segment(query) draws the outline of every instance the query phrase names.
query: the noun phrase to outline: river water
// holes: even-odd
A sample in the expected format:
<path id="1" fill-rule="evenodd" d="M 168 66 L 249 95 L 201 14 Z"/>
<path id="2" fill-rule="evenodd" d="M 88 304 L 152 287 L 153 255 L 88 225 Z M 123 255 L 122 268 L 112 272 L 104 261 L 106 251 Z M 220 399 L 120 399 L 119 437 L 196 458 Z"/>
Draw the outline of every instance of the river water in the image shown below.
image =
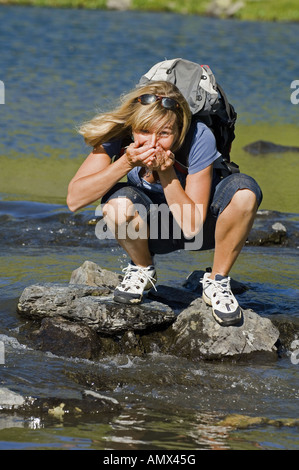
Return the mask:
<path id="1" fill-rule="evenodd" d="M 91 206 L 76 214 L 70 214 L 65 204 L 67 184 L 88 151 L 76 131 L 76 126 L 99 110 L 109 107 L 120 94 L 132 88 L 140 77 L 152 64 L 165 58 L 180 57 L 209 64 L 237 109 L 239 116 L 233 157 L 260 182 L 264 192 L 263 208 L 279 211 L 297 223 L 299 219 L 298 176 L 298 154 L 291 153 L 252 158 L 242 150 L 245 144 L 262 139 L 285 145 L 298 145 L 298 106 L 291 103 L 291 81 L 299 79 L 298 56 L 299 24 L 239 22 L 169 14 L 47 9 L 0 6 L 1 81 L 5 86 L 5 104 L 0 104 L 0 166 L 0 233 L 0 340 L 5 349 L 5 363 L 0 365 L 0 385 L 27 396 L 44 397 L 79 397 L 82 390 L 93 389 L 118 400 L 123 410 L 118 416 L 102 416 L 92 420 L 84 416 L 72 421 L 49 421 L 2 414 L 0 418 L 0 449 L 145 449 L 178 450 L 217 449 L 298 449 L 298 428 L 265 424 L 236 430 L 216 424 L 220 419 L 234 413 L 277 420 L 284 418 L 298 418 L 298 393 L 299 366 L 293 363 L 288 352 L 274 361 L 214 362 L 195 362 L 155 353 L 146 357 L 112 356 L 98 362 L 68 359 L 33 350 L 21 339 L 25 325 L 16 312 L 17 300 L 25 287 L 36 282 L 68 282 L 72 271 L 88 259 L 117 272 L 126 265 L 126 257 L 113 241 L 100 242 L 95 236 L 93 226 L 88 223 L 93 218 L 95 207 Z M 240 304 L 272 319 L 285 317 L 295 322 L 299 319 L 298 248 L 246 246 L 232 271 L 232 277 L 248 284 L 251 288 L 239 298 Z M 157 258 L 159 282 L 179 286 L 190 272 L 211 265 L 213 253 L 180 252 Z"/>

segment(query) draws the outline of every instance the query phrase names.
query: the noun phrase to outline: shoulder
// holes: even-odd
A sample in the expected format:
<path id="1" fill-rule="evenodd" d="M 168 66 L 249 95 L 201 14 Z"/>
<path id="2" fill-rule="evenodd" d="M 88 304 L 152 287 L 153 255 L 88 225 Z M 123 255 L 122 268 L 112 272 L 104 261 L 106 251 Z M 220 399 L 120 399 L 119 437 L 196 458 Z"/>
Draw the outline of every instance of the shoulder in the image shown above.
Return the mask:
<path id="1" fill-rule="evenodd" d="M 108 142 L 103 143 L 102 145 L 105 151 L 106 151 L 110 158 L 112 158 L 116 155 L 119 155 L 122 145 L 122 140 L 120 139 L 116 139 Z"/>
<path id="2" fill-rule="evenodd" d="M 216 140 L 213 133 L 205 124 L 201 122 L 197 122 L 195 128 L 191 145 L 189 156 L 189 174 L 195 173 L 205 168 L 213 163 L 220 155 L 217 149 L 216 144 Z"/>
<path id="3" fill-rule="evenodd" d="M 197 144 L 201 138 L 202 141 L 203 140 L 213 143 L 216 143 L 215 138 L 213 133 L 209 128 L 207 125 L 200 121 L 198 121 L 194 123 L 194 129 L 193 134 L 192 145 Z"/>

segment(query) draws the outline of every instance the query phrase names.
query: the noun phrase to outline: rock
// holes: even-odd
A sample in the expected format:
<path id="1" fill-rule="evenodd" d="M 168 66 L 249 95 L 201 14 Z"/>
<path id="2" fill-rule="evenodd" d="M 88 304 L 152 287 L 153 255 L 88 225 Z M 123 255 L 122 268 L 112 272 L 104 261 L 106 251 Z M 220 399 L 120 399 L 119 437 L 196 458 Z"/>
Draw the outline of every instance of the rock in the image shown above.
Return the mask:
<path id="1" fill-rule="evenodd" d="M 111 413 L 117 414 L 121 411 L 121 407 L 118 401 L 111 397 L 106 396 L 90 390 L 83 391 L 81 398 L 50 397 L 46 398 L 38 397 L 24 397 L 4 388 L 0 388 L 0 412 L 7 414 L 11 412 L 15 414 L 17 410 L 18 415 L 25 417 L 38 417 L 42 419 L 47 419 L 52 418 L 60 420 L 79 418 L 83 415 L 99 415 L 103 421 L 103 416 L 107 414 L 107 419 L 111 419 Z"/>
<path id="2" fill-rule="evenodd" d="M 293 418 L 271 419 L 267 417 L 255 417 L 237 414 L 233 414 L 225 417 L 216 424 L 222 427 L 229 427 L 233 429 L 246 429 L 250 427 L 263 426 L 267 425 L 271 426 L 280 427 L 299 427 L 299 419 Z"/>
<path id="3" fill-rule="evenodd" d="M 17 408 L 21 406 L 25 403 L 25 399 L 19 394 L 12 391 L 6 388 L 0 388 L 0 410 L 5 409 L 13 409 Z"/>
<path id="4" fill-rule="evenodd" d="M 178 352 L 183 356 L 195 359 L 215 359 L 231 357 L 247 356 L 254 353 L 277 353 L 277 342 L 279 338 L 279 332 L 269 319 L 261 317 L 249 309 L 243 312 L 244 317 L 242 324 L 237 326 L 223 327 L 216 323 L 212 315 L 211 308 L 206 306 L 202 299 L 197 299 L 186 309 L 179 315 L 176 321 L 171 327 L 173 340 L 168 352 L 177 354 Z"/>
<path id="5" fill-rule="evenodd" d="M 89 261 L 85 261 L 82 266 L 72 272 L 70 280 L 70 284 L 80 284 L 92 286 L 94 287 L 99 286 L 104 286 L 113 289 L 120 283 L 123 278 L 123 276 L 117 274 L 109 270 L 103 269 L 93 262 Z"/>
<path id="6" fill-rule="evenodd" d="M 21 315 L 41 323 L 40 329 L 30 336 L 34 347 L 60 355 L 92 359 L 109 354 L 131 354 L 138 357 L 155 351 L 196 359 L 214 359 L 240 357 L 248 357 L 254 353 L 263 353 L 277 354 L 279 331 L 270 321 L 249 310 L 244 310 L 244 321 L 239 326 L 222 327 L 214 320 L 211 309 L 201 300 L 201 286 L 199 282 L 204 271 L 194 271 L 185 281 L 183 287 L 157 286 L 157 291 L 152 290 L 148 298 L 140 305 L 131 305 L 119 304 L 113 301 L 111 288 L 104 285 L 92 286 L 72 284 L 65 285 L 57 284 L 34 285 L 26 288 L 19 299 L 18 310 Z M 81 267 L 81 280 L 94 283 L 94 279 L 84 275 L 84 270 L 90 271 L 90 262 Z M 232 280 L 233 291 L 239 294 L 247 290 L 247 286 Z M 98 275 L 97 282 L 103 282 L 107 279 L 110 286 L 113 273 L 107 277 Z M 97 266 L 92 266 L 92 272 L 106 272 Z"/>
<path id="7" fill-rule="evenodd" d="M 129 330 L 137 331 L 150 330 L 171 324 L 176 318 L 174 313 L 170 307 L 158 302 L 145 300 L 141 305 L 132 305 L 118 304 L 112 300 L 112 295 L 104 296 L 100 294 L 111 292 L 103 287 L 91 287 L 72 284 L 67 286 L 56 284 L 46 284 L 44 285 L 34 285 L 30 286 L 24 290 L 19 300 L 18 307 L 18 312 L 22 315 L 41 320 L 46 317 L 61 317 L 65 319 L 82 323 L 88 326 L 98 333 L 109 335 L 117 335 Z"/>
<path id="8" fill-rule="evenodd" d="M 183 285 L 186 289 L 190 290 L 195 293 L 202 294 L 202 286 L 201 282 L 200 282 L 204 275 L 205 271 L 201 270 L 195 270 L 190 274 L 184 282 Z M 233 279 L 231 279 L 230 284 L 231 284 L 231 288 L 234 295 L 238 294 L 242 294 L 244 292 L 248 290 L 248 286 Z M 212 268 L 207 268 L 207 272 L 208 271 Z"/>
<path id="9" fill-rule="evenodd" d="M 280 333 L 281 352 L 285 352 L 289 353 L 292 348 L 292 344 L 299 338 L 299 317 L 291 317 L 291 318 L 287 315 L 275 315 L 272 322 L 276 327 Z"/>
<path id="10" fill-rule="evenodd" d="M 71 312 L 74 303 L 77 299 L 84 298 L 90 298 L 94 296 L 98 297 L 107 295 L 111 293 L 110 289 L 102 286 L 100 287 L 95 287 L 80 285 L 67 285 L 55 283 L 47 283 L 42 285 L 36 284 L 25 288 L 19 299 L 18 308 L 19 313 L 24 314 L 29 313 L 32 318 L 40 319 L 44 317 L 58 316 L 74 318 Z"/>
<path id="11" fill-rule="evenodd" d="M 246 146 L 242 148 L 247 152 L 254 156 L 267 154 L 272 153 L 298 152 L 299 152 L 299 147 L 294 146 L 290 146 L 278 145 L 271 142 L 260 140 L 253 143 L 246 145 Z"/>
<path id="12" fill-rule="evenodd" d="M 106 7 L 111 10 L 125 11 L 131 8 L 131 0 L 107 0 Z"/>
<path id="13" fill-rule="evenodd" d="M 149 293 L 147 298 L 158 301 L 171 307 L 174 311 L 179 312 L 186 307 L 201 294 L 197 290 L 192 291 L 191 289 L 187 288 L 174 287 L 161 285 L 157 285 L 156 290 L 152 289 Z"/>
<path id="14" fill-rule="evenodd" d="M 267 246 L 278 245 L 290 247 L 299 247 L 299 224 L 297 218 L 293 213 L 285 214 L 274 211 L 258 211 L 253 227 L 248 237 L 246 244 L 254 246 Z"/>
<path id="15" fill-rule="evenodd" d="M 212 0 L 208 5 L 208 6 L 206 10 L 206 14 L 216 17 L 222 17 L 229 18 L 234 16 L 238 11 L 244 7 L 244 1 L 226 0 Z"/>
<path id="16" fill-rule="evenodd" d="M 94 359 L 98 357 L 100 353 L 100 343 L 98 335 L 90 328 L 79 323 L 71 322 L 60 317 L 55 318 L 44 318 L 41 323 L 41 328 L 33 333 L 32 338 L 34 340 L 36 348 L 45 351 L 51 352 L 54 354 L 67 357 L 75 357 L 87 359 Z"/>
<path id="17" fill-rule="evenodd" d="M 247 244 L 259 246 L 285 245 L 287 244 L 287 232 L 285 228 L 282 230 L 275 228 L 275 224 L 267 230 L 262 230 L 256 229 L 251 232 L 248 237 Z"/>

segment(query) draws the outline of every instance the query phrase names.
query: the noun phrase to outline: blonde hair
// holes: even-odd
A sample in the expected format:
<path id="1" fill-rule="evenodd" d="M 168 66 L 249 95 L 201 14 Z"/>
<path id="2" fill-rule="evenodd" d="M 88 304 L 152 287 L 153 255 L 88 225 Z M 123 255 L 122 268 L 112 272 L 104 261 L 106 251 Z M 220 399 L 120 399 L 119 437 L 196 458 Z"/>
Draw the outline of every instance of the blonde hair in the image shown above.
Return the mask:
<path id="1" fill-rule="evenodd" d="M 177 150 L 182 144 L 190 125 L 191 119 L 191 114 L 189 106 L 187 102 L 176 86 L 168 82 L 162 81 L 150 82 L 148 85 L 135 89 L 122 97 L 120 105 L 112 111 L 99 114 L 89 121 L 81 125 L 78 131 L 84 138 L 86 143 L 94 147 L 114 139 L 123 138 L 131 134 L 133 130 L 149 130 L 152 128 L 159 130 L 167 124 L 178 124 L 175 127 L 177 133 L 172 150 Z M 174 110 L 167 109 L 162 106 L 160 100 L 148 105 L 141 105 L 136 99 L 143 94 L 155 94 L 172 98 L 178 102 L 179 107 Z"/>

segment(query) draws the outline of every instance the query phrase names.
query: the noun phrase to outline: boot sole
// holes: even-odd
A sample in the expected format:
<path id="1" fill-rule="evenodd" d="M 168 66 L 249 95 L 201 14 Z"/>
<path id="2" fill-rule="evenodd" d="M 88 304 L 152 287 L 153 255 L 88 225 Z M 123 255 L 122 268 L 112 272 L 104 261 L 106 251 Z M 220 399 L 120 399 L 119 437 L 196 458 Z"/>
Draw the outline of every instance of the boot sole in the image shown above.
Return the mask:
<path id="1" fill-rule="evenodd" d="M 230 320 L 223 320 L 222 318 L 218 317 L 214 310 L 215 309 L 212 309 L 212 313 L 214 318 L 217 322 L 219 324 L 222 326 L 226 327 L 231 326 L 235 326 L 241 323 L 242 317 L 242 311 L 240 308 L 240 313 L 238 317 L 229 319 Z"/>
<path id="2" fill-rule="evenodd" d="M 138 298 L 129 298 L 119 295 L 115 295 L 117 296 L 114 296 L 113 300 L 118 303 L 129 304 L 127 305 L 134 304 L 138 304 L 142 302 L 143 298 L 144 297 Z"/>
<path id="3" fill-rule="evenodd" d="M 207 305 L 212 306 L 212 303 L 210 299 L 206 296 L 204 292 L 202 293 L 202 297 L 204 301 Z"/>

